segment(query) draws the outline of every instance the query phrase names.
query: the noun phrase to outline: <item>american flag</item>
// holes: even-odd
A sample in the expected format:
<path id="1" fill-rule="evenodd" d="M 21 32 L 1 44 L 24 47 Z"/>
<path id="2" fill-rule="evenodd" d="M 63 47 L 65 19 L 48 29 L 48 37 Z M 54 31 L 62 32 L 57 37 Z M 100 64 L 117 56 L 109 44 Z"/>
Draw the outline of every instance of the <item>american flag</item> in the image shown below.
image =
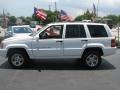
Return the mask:
<path id="1" fill-rule="evenodd" d="M 72 21 L 72 17 L 68 16 L 66 12 L 62 10 L 60 12 L 60 20 L 63 21 Z"/>
<path id="2" fill-rule="evenodd" d="M 34 14 L 39 18 L 42 20 L 46 20 L 47 16 L 47 15 L 43 9 L 37 9 L 35 6 L 34 8 Z"/>
<path id="3" fill-rule="evenodd" d="M 94 3 L 93 4 L 93 14 L 95 18 L 97 14 L 96 13 L 96 7 Z"/>

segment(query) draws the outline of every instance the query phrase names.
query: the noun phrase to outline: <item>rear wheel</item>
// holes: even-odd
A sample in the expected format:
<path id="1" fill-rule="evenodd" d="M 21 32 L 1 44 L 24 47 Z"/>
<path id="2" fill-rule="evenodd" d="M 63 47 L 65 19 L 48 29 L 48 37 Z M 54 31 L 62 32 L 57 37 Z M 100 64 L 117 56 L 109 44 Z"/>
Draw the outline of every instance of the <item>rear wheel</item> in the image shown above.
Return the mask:
<path id="1" fill-rule="evenodd" d="M 83 58 L 83 63 L 85 67 L 90 69 L 94 69 L 100 66 L 101 62 L 101 57 L 99 53 L 94 51 L 90 51 L 84 55 Z"/>
<path id="2" fill-rule="evenodd" d="M 28 57 L 25 52 L 21 51 L 14 51 L 10 53 L 8 57 L 8 61 L 10 65 L 14 68 L 21 68 L 25 66 L 26 63 L 27 65 Z"/>

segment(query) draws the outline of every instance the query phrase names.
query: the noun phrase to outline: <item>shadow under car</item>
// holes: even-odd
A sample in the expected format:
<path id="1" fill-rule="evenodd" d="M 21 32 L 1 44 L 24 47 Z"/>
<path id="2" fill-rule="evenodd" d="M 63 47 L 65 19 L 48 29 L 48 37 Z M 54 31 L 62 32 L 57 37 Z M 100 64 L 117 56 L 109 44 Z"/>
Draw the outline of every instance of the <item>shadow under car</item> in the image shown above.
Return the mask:
<path id="1" fill-rule="evenodd" d="M 29 64 L 23 68 L 19 70 L 40 70 L 38 71 L 45 70 L 90 70 L 85 68 L 80 64 L 77 64 L 77 61 L 79 60 L 75 59 L 77 60 L 73 59 L 75 60 L 71 59 L 70 60 L 66 59 L 61 59 L 63 60 L 59 59 L 61 60 L 57 59 L 59 60 L 31 60 L 30 64 Z M 112 70 L 116 69 L 116 67 L 110 63 L 109 64 L 108 60 L 103 59 L 101 65 L 96 69 L 92 69 L 95 70 Z M 14 69 L 9 65 L 8 61 L 5 61 L 4 63 L 0 65 L 0 69 Z"/>

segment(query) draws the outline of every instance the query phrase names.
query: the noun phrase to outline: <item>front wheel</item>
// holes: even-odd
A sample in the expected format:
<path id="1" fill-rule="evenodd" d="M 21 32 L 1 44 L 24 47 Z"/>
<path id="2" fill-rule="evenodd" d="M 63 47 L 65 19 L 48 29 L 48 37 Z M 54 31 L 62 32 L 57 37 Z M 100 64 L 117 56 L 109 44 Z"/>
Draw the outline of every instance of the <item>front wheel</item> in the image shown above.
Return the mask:
<path id="1" fill-rule="evenodd" d="M 99 53 L 94 51 L 90 51 L 84 55 L 83 58 L 83 63 L 85 67 L 90 69 L 94 69 L 100 66 L 101 62 L 101 57 Z"/>
<path id="2" fill-rule="evenodd" d="M 21 68 L 24 66 L 25 66 L 26 62 L 28 59 L 28 57 L 25 52 L 21 51 L 15 51 L 11 53 L 8 57 L 8 61 L 10 65 L 14 68 L 18 68 L 16 69 Z"/>

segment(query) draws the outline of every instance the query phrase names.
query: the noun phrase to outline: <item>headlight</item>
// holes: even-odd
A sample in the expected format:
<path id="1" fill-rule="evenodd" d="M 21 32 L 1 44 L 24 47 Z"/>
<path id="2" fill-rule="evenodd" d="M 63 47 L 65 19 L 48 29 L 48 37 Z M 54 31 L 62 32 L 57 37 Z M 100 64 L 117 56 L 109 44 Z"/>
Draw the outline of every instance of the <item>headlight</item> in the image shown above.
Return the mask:
<path id="1" fill-rule="evenodd" d="M 3 48 L 4 44 L 5 43 L 0 43 L 0 48 Z"/>

